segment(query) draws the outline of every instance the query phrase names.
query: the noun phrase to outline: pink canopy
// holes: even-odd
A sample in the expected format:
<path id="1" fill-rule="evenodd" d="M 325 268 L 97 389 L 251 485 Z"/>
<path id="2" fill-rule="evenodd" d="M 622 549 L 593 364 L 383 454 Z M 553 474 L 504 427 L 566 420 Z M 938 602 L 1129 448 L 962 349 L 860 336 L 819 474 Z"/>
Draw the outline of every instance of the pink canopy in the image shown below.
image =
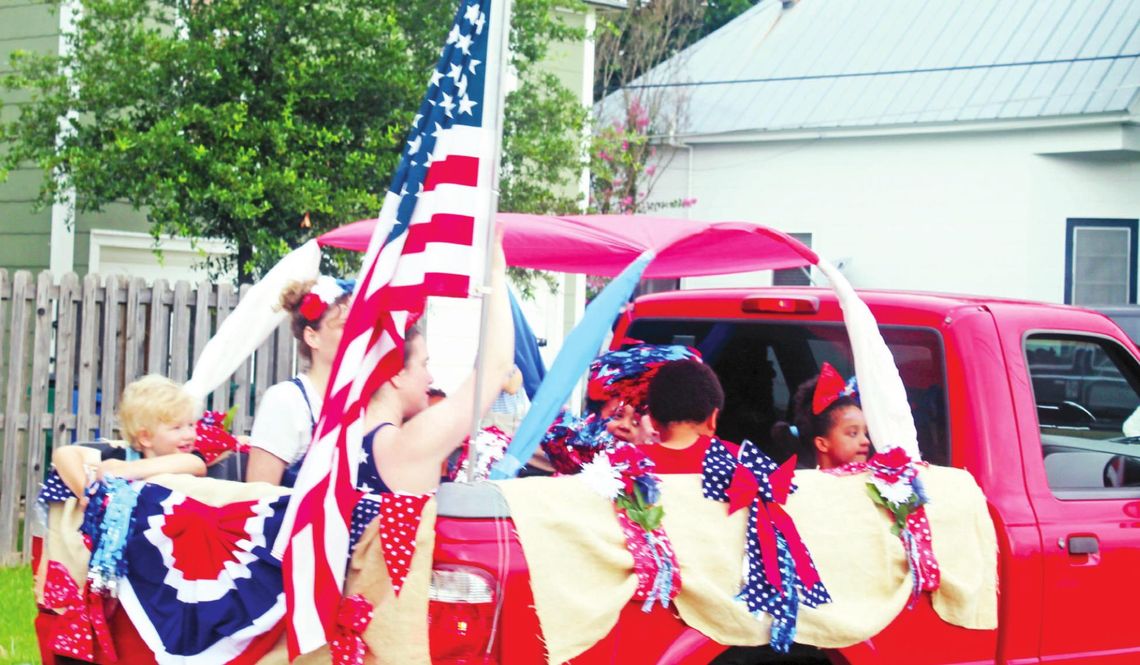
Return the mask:
<path id="1" fill-rule="evenodd" d="M 783 232 L 749 222 L 713 222 L 639 215 L 591 215 L 551 216 L 500 212 L 496 219 L 505 227 L 504 248 L 509 265 L 518 267 L 603 276 L 616 276 L 646 249 L 653 249 L 658 254 L 643 274 L 643 278 L 672 278 L 798 267 L 816 264 L 820 260 L 812 250 Z M 320 245 L 365 252 L 376 220 L 370 219 L 349 224 L 318 237 Z"/>

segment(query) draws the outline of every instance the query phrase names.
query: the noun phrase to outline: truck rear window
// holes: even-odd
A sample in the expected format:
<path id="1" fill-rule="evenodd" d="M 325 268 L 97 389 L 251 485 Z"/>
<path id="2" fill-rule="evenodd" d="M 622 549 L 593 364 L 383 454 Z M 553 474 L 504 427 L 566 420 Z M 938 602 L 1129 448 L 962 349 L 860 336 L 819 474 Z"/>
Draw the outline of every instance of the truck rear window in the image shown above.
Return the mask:
<path id="1" fill-rule="evenodd" d="M 770 431 L 775 422 L 790 419 L 789 403 L 798 385 L 816 376 L 823 361 L 829 362 L 846 377 L 854 373 L 853 361 L 845 327 L 838 323 L 810 323 L 660 319 L 640 319 L 633 322 L 626 334 L 628 338 L 661 344 L 678 343 L 696 347 L 717 374 L 725 391 L 726 404 L 718 426 L 718 435 L 731 441 L 752 440 L 779 462 L 797 452 L 804 461 L 814 457 L 801 441 L 800 449 L 789 449 L 773 442 Z M 899 368 L 914 415 L 920 449 L 927 462 L 948 465 L 950 457 L 945 382 L 945 363 L 941 336 L 937 331 L 925 328 L 887 326 L 880 328 Z"/>

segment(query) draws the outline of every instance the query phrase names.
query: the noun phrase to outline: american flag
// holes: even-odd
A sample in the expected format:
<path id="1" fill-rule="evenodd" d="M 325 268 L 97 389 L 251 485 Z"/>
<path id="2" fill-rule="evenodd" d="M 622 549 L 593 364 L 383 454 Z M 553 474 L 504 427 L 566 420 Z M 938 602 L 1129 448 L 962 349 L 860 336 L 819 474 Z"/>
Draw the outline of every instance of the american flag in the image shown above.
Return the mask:
<path id="1" fill-rule="evenodd" d="M 403 345 L 407 327 L 423 312 L 427 295 L 466 297 L 472 280 L 481 278 L 483 243 L 490 203 L 494 147 L 498 139 L 491 127 L 498 111 L 498 93 L 486 90 L 488 61 L 498 59 L 500 29 L 494 25 L 505 21 L 491 15 L 492 0 L 462 0 L 386 196 L 365 257 L 313 441 L 295 485 L 293 497 L 274 552 L 283 557 L 290 657 L 318 649 L 332 637 L 345 575 L 351 515 L 360 494 L 355 488 L 355 475 L 361 452 L 364 408 L 374 391 L 403 367 Z"/>

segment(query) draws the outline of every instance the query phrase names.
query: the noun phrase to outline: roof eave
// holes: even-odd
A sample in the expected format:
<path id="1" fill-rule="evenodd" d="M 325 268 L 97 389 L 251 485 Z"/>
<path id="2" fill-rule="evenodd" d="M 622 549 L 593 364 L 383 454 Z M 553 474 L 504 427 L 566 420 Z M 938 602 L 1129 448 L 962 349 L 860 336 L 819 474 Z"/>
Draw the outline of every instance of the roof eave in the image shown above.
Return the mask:
<path id="1" fill-rule="evenodd" d="M 774 130 L 753 129 L 711 132 L 678 133 L 672 138 L 689 144 L 720 143 L 770 142 L 914 135 L 986 132 L 1067 127 L 1077 127 L 1140 122 L 1140 117 L 1128 111 L 1115 111 L 1106 113 L 1028 118 L 990 119 L 985 120 L 842 127 L 794 128 Z"/>
<path id="2" fill-rule="evenodd" d="M 628 0 L 584 0 L 584 4 L 607 8 L 618 9 L 624 9 L 628 8 Z"/>

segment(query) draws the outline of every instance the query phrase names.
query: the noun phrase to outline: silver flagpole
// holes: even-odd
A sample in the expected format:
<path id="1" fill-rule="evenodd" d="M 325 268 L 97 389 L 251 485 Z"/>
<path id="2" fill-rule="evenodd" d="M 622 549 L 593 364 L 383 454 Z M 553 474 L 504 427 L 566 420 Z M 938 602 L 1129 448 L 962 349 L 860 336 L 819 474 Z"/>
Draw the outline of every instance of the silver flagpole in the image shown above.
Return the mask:
<path id="1" fill-rule="evenodd" d="M 481 396 L 483 381 L 488 380 L 483 366 L 488 320 L 492 250 L 491 245 L 494 241 L 498 204 L 505 94 L 504 90 L 509 62 L 509 40 L 512 0 L 491 0 L 491 14 L 489 24 L 492 30 L 497 30 L 488 41 L 488 61 L 497 63 L 495 75 L 487 78 L 484 99 L 497 102 L 492 123 L 491 193 L 489 199 L 485 244 L 486 250 L 484 260 L 481 311 L 475 370 L 475 377 L 471 432 L 467 449 L 468 468 L 465 482 L 474 482 L 476 469 L 476 455 L 475 442 L 482 414 Z"/>

